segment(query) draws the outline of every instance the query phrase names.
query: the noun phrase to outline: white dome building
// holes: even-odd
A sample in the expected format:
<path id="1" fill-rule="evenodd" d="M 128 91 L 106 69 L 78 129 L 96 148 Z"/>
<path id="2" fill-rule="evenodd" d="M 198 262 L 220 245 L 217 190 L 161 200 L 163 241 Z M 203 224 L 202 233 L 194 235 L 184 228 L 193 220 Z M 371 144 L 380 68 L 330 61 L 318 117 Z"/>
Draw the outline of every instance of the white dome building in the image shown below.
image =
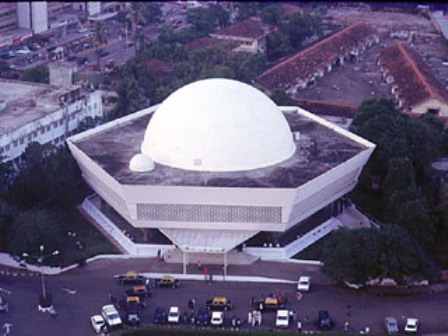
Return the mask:
<path id="1" fill-rule="evenodd" d="M 223 255 L 219 262 L 227 264 L 229 252 L 245 243 L 245 254 L 255 259 L 288 259 L 342 224 L 336 217 L 343 211 L 346 203 L 341 198 L 353 189 L 361 171 L 376 145 L 298 107 L 280 107 L 260 91 L 246 84 L 227 79 L 206 79 L 185 86 L 174 92 L 160 104 L 113 121 L 69 138 L 67 142 L 82 171 L 83 177 L 96 193 L 85 200 L 82 207 L 126 254 L 155 257 L 159 251 L 183 256 L 177 261 L 187 263 L 196 255 L 204 263 L 206 253 Z"/>
<path id="2" fill-rule="evenodd" d="M 185 86 L 171 94 L 159 107 L 149 123 L 141 148 L 143 153 L 149 156 L 158 163 L 176 168 L 199 171 L 239 171 L 260 168 L 276 164 L 290 158 L 296 150 L 289 126 L 281 111 L 270 98 L 249 85 L 231 79 L 205 79 Z"/>

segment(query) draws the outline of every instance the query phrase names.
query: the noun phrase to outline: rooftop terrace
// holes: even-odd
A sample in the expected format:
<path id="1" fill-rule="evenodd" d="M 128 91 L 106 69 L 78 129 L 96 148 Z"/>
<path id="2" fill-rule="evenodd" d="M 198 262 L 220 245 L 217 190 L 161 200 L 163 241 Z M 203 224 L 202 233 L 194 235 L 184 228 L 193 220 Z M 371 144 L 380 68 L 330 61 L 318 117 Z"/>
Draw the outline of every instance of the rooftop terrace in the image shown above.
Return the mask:
<path id="1" fill-rule="evenodd" d="M 296 142 L 296 152 L 291 158 L 277 165 L 248 171 L 232 172 L 205 172 L 189 171 L 156 164 L 153 171 L 145 173 L 132 172 L 129 168 L 129 161 L 136 154 L 140 152 L 140 146 L 153 109 L 149 109 L 147 113 L 125 121 L 114 121 L 107 125 L 84 135 L 77 136 L 71 140 L 81 150 L 121 184 L 136 185 L 183 186 L 216 187 L 248 187 L 271 188 L 295 188 L 332 169 L 368 148 L 356 141 L 302 114 L 290 112 L 283 112 L 293 132 L 300 132 L 301 136 Z"/>
<path id="2" fill-rule="evenodd" d="M 6 107 L 0 110 L 0 135 L 9 131 L 13 130 L 33 121 L 41 118 L 48 114 L 56 111 L 60 109 L 60 96 L 79 88 L 78 86 L 73 86 L 63 87 L 46 84 L 41 84 L 28 82 L 0 79 L 0 101 L 6 101 Z"/>

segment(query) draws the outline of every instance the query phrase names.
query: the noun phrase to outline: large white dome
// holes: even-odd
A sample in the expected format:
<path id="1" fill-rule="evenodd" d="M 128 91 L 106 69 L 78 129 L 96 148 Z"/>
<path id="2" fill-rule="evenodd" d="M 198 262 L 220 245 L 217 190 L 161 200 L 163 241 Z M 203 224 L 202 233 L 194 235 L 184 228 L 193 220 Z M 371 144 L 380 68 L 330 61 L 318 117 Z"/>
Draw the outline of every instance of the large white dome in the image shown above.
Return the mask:
<path id="1" fill-rule="evenodd" d="M 153 160 L 161 164 L 182 169 L 198 171 L 239 171 L 260 168 L 276 164 L 289 158 L 296 151 L 290 128 L 281 111 L 271 99 L 261 92 L 249 85 L 231 79 L 205 79 L 187 85 L 174 92 L 162 102 L 149 122 L 141 148 L 143 153 L 150 156 Z"/>

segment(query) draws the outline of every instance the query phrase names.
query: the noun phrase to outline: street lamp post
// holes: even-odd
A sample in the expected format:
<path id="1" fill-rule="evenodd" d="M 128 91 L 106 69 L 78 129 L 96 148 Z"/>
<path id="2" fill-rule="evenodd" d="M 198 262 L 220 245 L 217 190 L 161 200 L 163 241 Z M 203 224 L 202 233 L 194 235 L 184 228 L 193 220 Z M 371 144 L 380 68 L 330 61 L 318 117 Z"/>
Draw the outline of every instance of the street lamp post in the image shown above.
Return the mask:
<path id="1" fill-rule="evenodd" d="M 42 293 L 42 302 L 39 303 L 47 303 L 47 295 L 46 291 L 44 274 L 43 267 L 43 263 L 44 259 L 51 256 L 55 256 L 59 254 L 59 253 L 58 249 L 49 254 L 44 255 L 44 249 L 45 249 L 43 245 L 40 245 L 39 250 L 40 250 L 40 254 L 36 256 L 37 255 L 31 255 L 27 253 L 23 253 L 22 256 L 26 258 L 31 257 L 36 259 L 40 267 L 41 273 Z"/>

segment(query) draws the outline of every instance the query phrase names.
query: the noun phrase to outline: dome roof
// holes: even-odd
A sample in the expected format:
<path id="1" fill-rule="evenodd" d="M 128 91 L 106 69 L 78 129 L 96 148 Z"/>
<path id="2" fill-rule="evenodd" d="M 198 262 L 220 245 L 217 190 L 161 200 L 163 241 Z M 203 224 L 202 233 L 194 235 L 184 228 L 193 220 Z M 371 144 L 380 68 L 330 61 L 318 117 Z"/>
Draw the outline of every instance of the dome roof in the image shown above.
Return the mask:
<path id="1" fill-rule="evenodd" d="M 158 108 L 149 122 L 141 148 L 142 152 L 161 164 L 182 169 L 198 171 L 236 171 L 256 169 L 276 164 L 289 158 L 296 151 L 289 126 L 281 111 L 272 100 L 260 91 L 249 85 L 231 79 L 205 79 L 187 85 L 179 89 L 166 98 Z"/>
<path id="2" fill-rule="evenodd" d="M 129 166 L 130 170 L 136 172 L 147 172 L 153 170 L 155 165 L 154 164 L 153 160 L 148 156 L 142 153 L 134 155 L 130 161 Z"/>

